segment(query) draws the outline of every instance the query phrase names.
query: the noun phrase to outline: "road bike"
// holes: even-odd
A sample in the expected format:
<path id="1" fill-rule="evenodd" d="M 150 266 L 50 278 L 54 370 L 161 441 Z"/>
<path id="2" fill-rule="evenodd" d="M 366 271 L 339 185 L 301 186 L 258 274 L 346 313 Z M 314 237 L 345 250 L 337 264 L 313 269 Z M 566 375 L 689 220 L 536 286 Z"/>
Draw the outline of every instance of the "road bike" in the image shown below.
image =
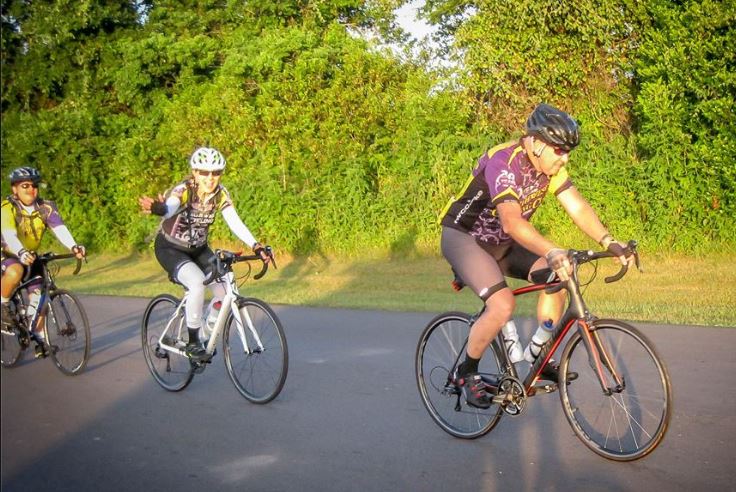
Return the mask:
<path id="1" fill-rule="evenodd" d="M 667 369 L 650 340 L 634 326 L 614 319 L 599 319 L 590 312 L 583 299 L 579 270 L 580 265 L 592 262 L 595 268 L 589 284 L 597 274 L 597 260 L 615 256 L 609 252 L 571 250 L 568 254 L 573 270 L 569 281 L 561 282 L 547 269 L 542 276 L 535 275 L 534 284 L 513 290 L 515 296 L 544 290 L 550 294 L 566 288 L 568 298 L 565 312 L 524 379 L 520 378 L 506 351 L 502 332 L 492 341 L 479 369 L 487 392 L 493 399 L 489 409 L 479 409 L 466 404 L 456 377 L 456 371 L 465 349 L 470 328 L 483 311 L 472 316 L 459 312 L 448 312 L 435 317 L 424 330 L 419 340 L 415 359 L 416 377 L 422 400 L 432 419 L 444 430 L 455 437 L 473 439 L 485 435 L 495 427 L 504 413 L 515 416 L 523 412 L 530 397 L 559 390 L 563 411 L 575 434 L 586 446 L 599 455 L 615 461 L 630 461 L 644 457 L 658 446 L 667 431 L 672 411 L 672 389 Z M 567 338 L 559 359 L 558 382 L 545 382 L 540 377 L 543 370 Z M 604 279 L 607 283 L 619 280 L 626 274 L 629 266 L 625 263 L 615 275 Z M 633 254 L 638 268 L 640 263 L 635 240 L 627 244 L 627 255 Z"/>
<path id="2" fill-rule="evenodd" d="M 167 294 L 158 295 L 148 304 L 143 317 L 141 332 L 143 353 L 150 372 L 159 385 L 169 391 L 180 391 L 187 387 L 196 373 L 201 373 L 214 357 L 218 340 L 222 335 L 222 346 L 227 373 L 240 394 L 250 402 L 261 404 L 268 403 L 278 395 L 284 386 L 288 370 L 288 348 L 283 328 L 276 314 L 266 302 L 254 298 L 240 296 L 232 264 L 245 261 L 262 260 L 259 255 L 245 255 L 217 249 L 214 258 L 214 278 L 223 281 L 226 290 L 217 319 L 210 328 L 205 322 L 203 330 L 207 348 L 203 357 L 189 357 L 185 349 L 188 338 L 185 311 L 188 294 L 187 290 L 181 300 Z M 263 262 L 262 270 L 252 277 L 257 280 L 263 277 L 268 269 L 269 263 Z M 269 247 L 266 252 L 273 258 Z"/>
<path id="3" fill-rule="evenodd" d="M 58 272 L 58 264 L 50 265 L 53 261 L 74 258 L 76 254 L 62 254 L 46 253 L 37 257 L 35 261 L 41 273 L 32 277 L 28 273 L 12 294 L 9 304 L 11 316 L 9 320 L 3 320 L 1 331 L 1 340 L 0 361 L 4 367 L 12 367 L 18 364 L 27 348 L 34 342 L 41 357 L 49 355 L 58 369 L 66 375 L 76 375 L 83 371 L 90 357 L 91 335 L 88 319 L 82 304 L 74 294 L 66 290 L 57 288 L 54 278 Z M 42 281 L 37 307 L 29 310 L 29 296 L 27 286 Z M 81 268 L 82 260 L 78 258 L 73 275 L 78 274 Z M 43 340 L 36 333 L 40 331 L 44 332 Z"/>

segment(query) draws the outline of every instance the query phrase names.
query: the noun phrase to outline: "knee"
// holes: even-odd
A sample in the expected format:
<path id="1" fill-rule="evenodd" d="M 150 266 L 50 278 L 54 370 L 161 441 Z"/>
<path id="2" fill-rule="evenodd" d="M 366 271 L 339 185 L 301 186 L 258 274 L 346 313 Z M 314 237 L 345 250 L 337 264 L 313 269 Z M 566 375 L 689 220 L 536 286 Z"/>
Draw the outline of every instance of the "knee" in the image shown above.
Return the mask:
<path id="1" fill-rule="evenodd" d="M 13 264 L 8 267 L 5 271 L 2 276 L 3 280 L 16 284 L 21 280 L 24 272 L 23 267 L 19 264 Z"/>
<path id="2" fill-rule="evenodd" d="M 496 293 L 487 300 L 486 304 L 488 311 L 492 313 L 500 319 L 501 317 L 505 322 L 512 317 L 515 306 L 515 298 L 512 292 L 507 288 L 505 288 Z"/>
<path id="3" fill-rule="evenodd" d="M 204 296 L 205 291 L 205 287 L 201 282 L 199 283 L 195 282 L 188 286 L 187 286 L 190 294 L 190 298 L 192 296 Z"/>

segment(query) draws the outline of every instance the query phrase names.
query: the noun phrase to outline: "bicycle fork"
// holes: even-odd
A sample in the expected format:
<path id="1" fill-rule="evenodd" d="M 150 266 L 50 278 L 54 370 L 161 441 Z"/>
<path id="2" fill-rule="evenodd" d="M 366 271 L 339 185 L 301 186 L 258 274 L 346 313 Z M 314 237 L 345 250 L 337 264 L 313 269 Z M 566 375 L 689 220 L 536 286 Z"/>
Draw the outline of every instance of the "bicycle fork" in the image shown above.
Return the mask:
<path id="1" fill-rule="evenodd" d="M 604 394 L 610 396 L 614 393 L 621 393 L 625 388 L 625 381 L 618 373 L 608 350 L 598 332 L 592 329 L 585 320 L 578 320 L 578 328 L 588 353 L 589 364 L 596 374 Z M 604 369 L 605 368 L 615 384 L 613 388 L 608 385 L 608 381 Z"/>
<path id="2" fill-rule="evenodd" d="M 240 309 L 237 299 L 233 299 L 232 303 L 233 311 L 233 315 L 236 322 L 236 329 L 242 343 L 243 349 L 246 354 L 261 353 L 264 351 L 264 347 L 259 335 L 255 327 L 252 319 L 247 309 Z M 256 346 L 252 351 L 248 343 L 245 331 L 246 326 L 253 337 Z"/>

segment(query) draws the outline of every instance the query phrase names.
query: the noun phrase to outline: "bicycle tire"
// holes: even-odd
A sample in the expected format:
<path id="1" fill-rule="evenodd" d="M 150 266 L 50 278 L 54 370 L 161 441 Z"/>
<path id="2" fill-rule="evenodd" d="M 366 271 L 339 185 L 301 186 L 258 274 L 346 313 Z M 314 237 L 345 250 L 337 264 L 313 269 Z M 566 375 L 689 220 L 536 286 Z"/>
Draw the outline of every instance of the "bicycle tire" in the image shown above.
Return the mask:
<path id="1" fill-rule="evenodd" d="M 456 437 L 466 439 L 475 439 L 488 433 L 497 425 L 503 413 L 502 407 L 493 404 L 489 409 L 479 409 L 466 404 L 457 385 L 452 381 L 450 377 L 459 354 L 464 348 L 470 329 L 470 318 L 467 314 L 458 312 L 448 312 L 437 316 L 426 326 L 418 342 L 415 359 L 415 373 L 422 402 L 433 420 L 446 432 Z M 498 378 L 500 372 L 497 354 L 491 345 L 481 360 L 479 371 L 483 374 Z"/>
<path id="2" fill-rule="evenodd" d="M 266 404 L 279 395 L 285 383 L 288 371 L 288 346 L 283 328 L 276 314 L 265 302 L 252 298 L 240 298 L 236 301 L 242 319 L 247 325 L 246 312 L 261 342 L 263 350 L 258 349 L 252 330 L 245 326 L 243 332 L 250 354 L 244 348 L 235 315 L 231 312 L 226 322 L 223 337 L 223 349 L 227 373 L 240 394 L 250 402 L 258 404 Z"/>
<path id="3" fill-rule="evenodd" d="M 633 461 L 646 456 L 658 446 L 667 432 L 672 411 L 672 392 L 670 379 L 667 369 L 648 338 L 632 326 L 618 320 L 597 320 L 591 324 L 591 331 L 603 344 L 617 371 L 625 380 L 623 391 L 608 396 L 603 392 L 599 380 L 589 361 L 588 352 L 579 332 L 575 333 L 568 342 L 561 357 L 559 372 L 561 378 L 560 397 L 565 415 L 578 438 L 589 448 L 602 457 L 616 461 Z M 571 371 L 578 373 L 578 378 L 567 383 L 566 376 Z M 610 371 L 607 364 L 602 364 L 604 373 L 610 377 Z"/>
<path id="4" fill-rule="evenodd" d="M 0 364 L 4 367 L 8 368 L 16 366 L 19 362 L 24 351 L 20 344 L 17 331 L 8 326 L 2 326 L 0 333 Z"/>
<path id="5" fill-rule="evenodd" d="M 166 390 L 174 392 L 181 391 L 189 385 L 194 375 L 194 368 L 187 356 L 161 349 L 158 341 L 165 335 L 172 346 L 179 345 L 183 347 L 186 343 L 183 339 L 183 331 L 186 326 L 182 313 L 175 319 L 175 313 L 180 300 L 168 294 L 161 294 L 150 301 L 144 313 L 141 328 L 141 340 L 144 358 L 151 374 L 156 382 Z"/>
<path id="6" fill-rule="evenodd" d="M 83 306 L 75 294 L 65 290 L 61 289 L 51 292 L 45 320 L 46 343 L 48 343 L 50 356 L 55 365 L 63 374 L 71 376 L 81 373 L 85 368 L 89 360 L 91 348 L 91 332 L 88 319 Z"/>

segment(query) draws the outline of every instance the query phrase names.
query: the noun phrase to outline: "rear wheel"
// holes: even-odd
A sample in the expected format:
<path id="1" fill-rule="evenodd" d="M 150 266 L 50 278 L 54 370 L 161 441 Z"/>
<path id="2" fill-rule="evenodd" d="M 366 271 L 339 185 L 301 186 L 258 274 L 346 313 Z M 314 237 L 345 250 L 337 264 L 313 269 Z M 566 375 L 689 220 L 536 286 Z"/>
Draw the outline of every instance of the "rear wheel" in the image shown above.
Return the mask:
<path id="1" fill-rule="evenodd" d="M 422 401 L 433 420 L 445 431 L 456 437 L 470 439 L 485 435 L 495 427 L 499 421 L 503 410 L 499 405 L 492 405 L 487 409 L 480 409 L 467 405 L 452 375 L 464 350 L 470 330 L 470 318 L 466 313 L 452 312 L 439 315 L 429 323 L 420 337 L 415 358 L 416 378 Z M 483 377 L 496 382 L 501 378 L 498 359 L 493 347 L 489 347 L 481 361 L 479 371 Z"/>
<path id="2" fill-rule="evenodd" d="M 141 337 L 143 354 L 149 369 L 156 382 L 169 391 L 180 391 L 187 387 L 193 378 L 194 370 L 189 358 L 183 354 L 167 348 L 171 347 L 183 350 L 186 344 L 184 337 L 187 336 L 183 310 L 177 313 L 179 300 L 169 294 L 163 294 L 154 298 L 147 307 L 144 313 L 141 330 Z"/>
<path id="3" fill-rule="evenodd" d="M 76 375 L 83 371 L 89 359 L 91 347 L 91 333 L 87 316 L 82 304 L 73 293 L 63 290 L 56 290 L 51 295 L 45 320 L 46 338 L 52 360 L 60 371 L 67 375 Z"/>
<path id="4" fill-rule="evenodd" d="M 0 340 L 0 362 L 3 367 L 11 367 L 16 365 L 21 358 L 23 351 L 19 341 L 19 337 L 16 331 L 10 326 L 3 324 L 0 330 L 1 337 Z"/>
<path id="5" fill-rule="evenodd" d="M 603 390 L 579 332 L 572 336 L 561 357 L 559 373 L 563 379 L 560 385 L 560 396 L 565 414 L 576 435 L 594 452 L 608 459 L 619 461 L 630 461 L 644 457 L 658 446 L 667 430 L 672 410 L 672 394 L 670 380 L 667 370 L 650 341 L 635 328 L 623 322 L 612 320 L 596 320 L 591 327 L 591 336 L 593 343 L 603 348 L 609 359 L 602 358 L 602 371 L 607 380 L 605 385 L 613 390 L 607 395 Z M 572 371 L 578 373 L 578 378 L 567 383 L 564 376 Z M 622 383 L 618 386 L 612 375 L 614 370 Z"/>
<path id="6" fill-rule="evenodd" d="M 280 392 L 284 386 L 288 370 L 288 350 L 285 335 L 280 322 L 273 310 L 264 302 L 251 298 L 241 298 L 236 301 L 239 307 L 240 323 L 231 312 L 224 329 L 223 346 L 226 369 L 232 381 L 242 396 L 253 403 L 264 404 L 274 399 Z"/>

